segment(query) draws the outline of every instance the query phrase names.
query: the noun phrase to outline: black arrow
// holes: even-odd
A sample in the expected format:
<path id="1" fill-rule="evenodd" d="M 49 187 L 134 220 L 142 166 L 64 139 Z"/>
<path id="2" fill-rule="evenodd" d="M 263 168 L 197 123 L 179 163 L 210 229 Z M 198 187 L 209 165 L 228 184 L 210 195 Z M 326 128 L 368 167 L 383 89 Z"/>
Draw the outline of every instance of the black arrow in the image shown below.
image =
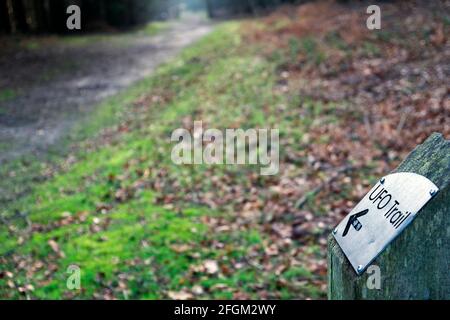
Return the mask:
<path id="1" fill-rule="evenodd" d="M 345 228 L 343 233 L 343 237 L 345 237 L 347 234 L 351 225 L 353 225 L 356 230 L 359 231 L 362 227 L 361 223 L 356 219 L 367 214 L 369 210 L 367 209 L 364 210 L 350 216 L 347 224 Z"/>

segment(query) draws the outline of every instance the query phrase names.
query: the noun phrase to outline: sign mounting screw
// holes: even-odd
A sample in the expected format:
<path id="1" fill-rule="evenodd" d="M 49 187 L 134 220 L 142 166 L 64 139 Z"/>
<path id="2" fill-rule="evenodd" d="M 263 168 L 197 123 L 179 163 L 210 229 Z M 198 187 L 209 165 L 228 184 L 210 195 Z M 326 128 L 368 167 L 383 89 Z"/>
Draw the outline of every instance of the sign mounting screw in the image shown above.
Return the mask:
<path id="1" fill-rule="evenodd" d="M 358 265 L 357 270 L 359 272 L 361 272 L 363 270 L 363 266 L 362 265 Z"/>
<path id="2" fill-rule="evenodd" d="M 333 231 L 333 234 L 337 234 L 338 230 L 336 227 Z"/>
<path id="3" fill-rule="evenodd" d="M 384 184 L 385 180 L 385 178 L 381 178 L 380 181 L 381 184 Z"/>
<path id="4" fill-rule="evenodd" d="M 433 189 L 431 191 L 430 189 L 430 194 L 432 197 L 436 195 L 437 191 L 438 190 Z"/>

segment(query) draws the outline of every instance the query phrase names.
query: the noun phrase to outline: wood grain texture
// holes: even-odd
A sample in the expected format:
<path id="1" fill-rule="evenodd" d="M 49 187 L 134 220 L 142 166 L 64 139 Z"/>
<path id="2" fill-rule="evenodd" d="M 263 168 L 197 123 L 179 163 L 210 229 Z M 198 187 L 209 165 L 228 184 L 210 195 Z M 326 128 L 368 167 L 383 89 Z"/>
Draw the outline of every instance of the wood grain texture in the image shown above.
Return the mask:
<path id="1" fill-rule="evenodd" d="M 435 133 L 410 153 L 394 172 L 413 172 L 425 176 L 437 185 L 440 190 L 437 196 L 433 199 L 422 209 L 414 220 L 388 247 L 372 264 L 379 265 L 381 272 L 381 290 L 368 289 L 366 284 L 368 277 L 367 273 L 357 276 L 339 246 L 330 234 L 328 241 L 328 297 L 335 300 L 350 299 L 450 299 L 450 141 L 446 140 L 439 134 Z"/>

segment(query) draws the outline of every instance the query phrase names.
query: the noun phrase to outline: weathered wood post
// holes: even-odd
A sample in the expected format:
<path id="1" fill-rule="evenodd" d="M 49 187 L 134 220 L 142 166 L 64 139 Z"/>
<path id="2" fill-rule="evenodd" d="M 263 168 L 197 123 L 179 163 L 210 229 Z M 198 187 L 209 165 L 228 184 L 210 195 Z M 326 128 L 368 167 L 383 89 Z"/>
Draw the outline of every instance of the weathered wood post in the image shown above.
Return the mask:
<path id="1" fill-rule="evenodd" d="M 411 223 L 371 264 L 379 267 L 381 284 L 380 289 L 370 289 L 367 283 L 372 274 L 367 272 L 358 275 L 352 267 L 334 237 L 330 235 L 328 243 L 328 295 L 329 299 L 445 299 L 450 299 L 450 141 L 446 140 L 439 134 L 435 133 L 415 149 L 394 172 L 411 172 L 419 174 L 429 179 L 440 189 L 439 193 L 426 204 L 418 213 L 416 217 Z"/>

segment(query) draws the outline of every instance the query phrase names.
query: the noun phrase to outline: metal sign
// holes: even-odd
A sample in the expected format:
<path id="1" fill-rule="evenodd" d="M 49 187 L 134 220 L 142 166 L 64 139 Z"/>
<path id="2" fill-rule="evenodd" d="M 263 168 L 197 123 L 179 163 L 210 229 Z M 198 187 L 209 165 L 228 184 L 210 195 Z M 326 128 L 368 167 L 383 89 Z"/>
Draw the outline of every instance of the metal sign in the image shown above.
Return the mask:
<path id="1" fill-rule="evenodd" d="M 391 174 L 381 179 L 334 230 L 333 235 L 346 256 L 357 273 L 361 274 L 369 265 L 406 226 L 411 222 L 419 211 L 438 191 L 437 186 L 425 177 L 417 174 L 404 172 Z"/>

